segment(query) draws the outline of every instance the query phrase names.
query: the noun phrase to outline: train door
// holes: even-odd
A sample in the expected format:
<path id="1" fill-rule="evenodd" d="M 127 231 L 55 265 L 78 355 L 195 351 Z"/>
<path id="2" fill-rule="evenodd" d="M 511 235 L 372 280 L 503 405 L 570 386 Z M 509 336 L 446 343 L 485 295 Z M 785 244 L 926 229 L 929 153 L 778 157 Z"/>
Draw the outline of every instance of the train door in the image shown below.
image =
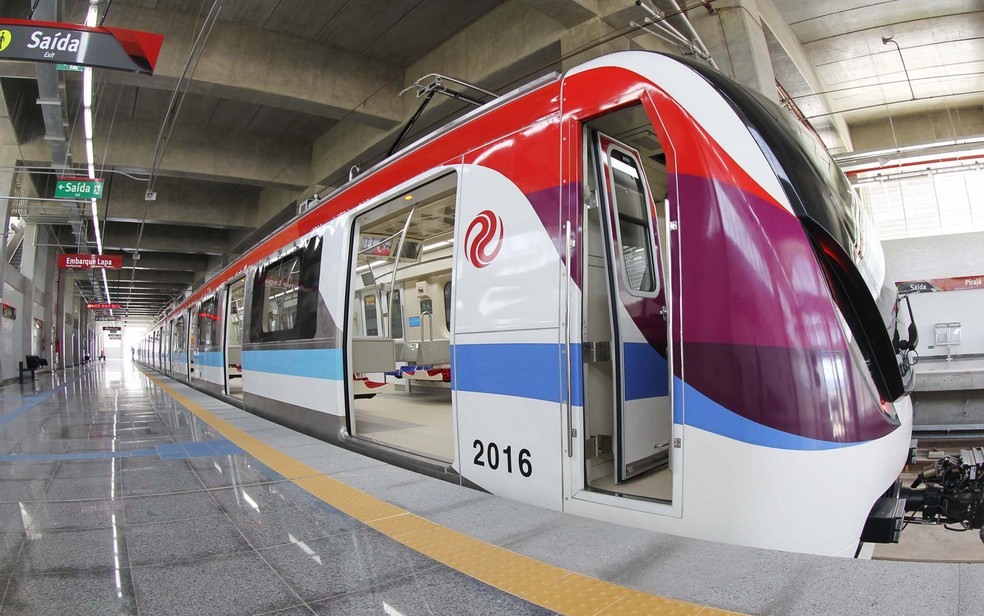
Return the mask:
<path id="1" fill-rule="evenodd" d="M 349 297 L 348 333 L 349 432 L 355 436 L 393 449 L 450 464 L 455 460 L 453 399 L 451 387 L 451 331 L 445 324 L 444 284 L 451 278 L 453 266 L 453 240 L 457 194 L 457 173 L 448 173 L 407 190 L 356 217 L 354 226 L 353 267 Z"/>
<path id="2" fill-rule="evenodd" d="M 188 349 L 188 378 L 190 383 L 202 378 L 202 353 L 199 347 L 201 342 L 201 336 L 196 335 L 200 330 L 199 324 L 200 320 L 200 315 L 205 309 L 205 303 L 200 303 L 191 307 L 188 319 L 188 324 L 190 335 L 190 343 Z"/>
<path id="3" fill-rule="evenodd" d="M 586 191 L 583 222 L 582 345 L 584 400 L 584 486 L 590 491 L 668 502 L 673 501 L 674 487 L 672 463 L 673 415 L 669 339 L 669 322 L 665 215 L 661 210 L 666 194 L 665 158 L 641 104 L 590 122 L 585 128 L 584 174 Z M 647 143 L 646 155 L 626 143 Z"/>
<path id="4" fill-rule="evenodd" d="M 188 342 L 185 313 L 175 319 L 172 323 L 170 347 L 171 369 L 172 376 L 187 380 L 189 377 L 187 344 Z"/>
<path id="5" fill-rule="evenodd" d="M 243 392 L 242 379 L 242 326 L 244 313 L 245 289 L 245 278 L 241 278 L 228 285 L 226 295 L 226 313 L 224 339 L 225 392 L 230 396 L 242 399 Z"/>
<path id="6" fill-rule="evenodd" d="M 172 331 L 174 326 L 174 322 L 167 322 L 160 331 L 161 339 L 161 343 L 160 354 L 162 370 L 169 375 L 173 375 L 172 368 L 172 351 L 171 342 L 173 334 Z"/>
<path id="7" fill-rule="evenodd" d="M 188 330 L 188 334 L 185 358 L 187 362 L 186 371 L 186 375 L 189 381 L 194 381 L 196 377 L 196 365 L 199 360 L 198 342 L 200 337 L 198 334 L 197 320 L 194 316 L 198 313 L 193 308 L 187 312 L 187 317 L 186 326 Z"/>

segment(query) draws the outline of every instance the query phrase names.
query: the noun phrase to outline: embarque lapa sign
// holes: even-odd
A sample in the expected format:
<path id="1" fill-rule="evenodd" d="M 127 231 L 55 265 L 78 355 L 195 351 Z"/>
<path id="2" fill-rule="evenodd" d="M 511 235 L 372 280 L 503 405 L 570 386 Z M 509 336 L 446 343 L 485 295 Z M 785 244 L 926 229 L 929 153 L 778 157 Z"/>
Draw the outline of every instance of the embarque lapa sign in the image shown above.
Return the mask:
<path id="1" fill-rule="evenodd" d="M 116 28 L 91 27 L 75 24 L 9 19 L 0 19 L 0 60 L 17 60 L 86 66 L 148 74 L 152 74 L 163 42 L 164 35 Z"/>

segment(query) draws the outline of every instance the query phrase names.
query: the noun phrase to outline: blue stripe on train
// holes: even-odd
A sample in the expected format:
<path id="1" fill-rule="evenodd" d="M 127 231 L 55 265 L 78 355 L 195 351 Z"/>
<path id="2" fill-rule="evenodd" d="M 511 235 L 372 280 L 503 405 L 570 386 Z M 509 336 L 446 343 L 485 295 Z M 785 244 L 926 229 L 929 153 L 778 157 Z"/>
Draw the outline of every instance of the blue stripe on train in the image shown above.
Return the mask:
<path id="1" fill-rule="evenodd" d="M 203 352 L 199 352 L 193 356 L 196 363 L 207 366 L 214 367 L 224 367 L 223 361 L 224 353 L 220 351 L 207 351 Z"/>
<path id="2" fill-rule="evenodd" d="M 343 380 L 344 376 L 341 349 L 292 349 L 286 350 L 243 351 L 242 356 L 243 370 L 304 377 L 337 380 Z"/>
<path id="3" fill-rule="evenodd" d="M 560 403 L 566 399 L 566 371 L 561 369 L 564 362 L 564 346 L 550 343 L 455 344 L 452 348 L 452 388 L 459 391 L 515 396 Z M 573 405 L 583 405 L 580 371 L 575 371 L 572 391 Z M 581 350 L 580 345 L 571 345 L 575 366 L 580 365 Z"/>
<path id="4" fill-rule="evenodd" d="M 452 346 L 452 388 L 461 391 L 506 395 L 562 403 L 566 394 L 563 345 L 547 343 L 505 343 L 501 344 L 469 344 Z M 743 417 L 725 408 L 689 385 L 674 377 L 674 390 L 678 401 L 674 409 L 674 423 L 682 423 L 741 442 L 767 447 L 791 450 L 824 450 L 841 448 L 860 444 L 821 441 L 773 429 Z M 243 370 L 335 380 L 344 379 L 341 349 L 304 349 L 298 350 L 243 351 Z M 627 393 L 630 400 L 666 395 L 668 388 L 667 362 L 647 344 L 631 344 L 626 347 Z M 581 370 L 575 370 L 571 399 L 575 406 L 583 406 L 583 387 Z M 582 345 L 576 344 L 571 347 L 574 367 L 581 365 Z M 685 401 L 686 415 L 681 417 L 681 400 Z"/>
<path id="5" fill-rule="evenodd" d="M 626 343 L 625 348 L 625 356 L 624 367 L 626 400 L 635 400 L 669 395 L 668 361 L 648 343 Z"/>
<path id="6" fill-rule="evenodd" d="M 674 390 L 677 396 L 684 392 L 685 408 L 685 424 L 735 440 L 759 446 L 782 449 L 808 451 L 837 449 L 862 444 L 855 442 L 830 442 L 805 437 L 782 431 L 763 425 L 737 414 L 705 396 L 699 391 L 675 378 Z M 674 423 L 680 423 L 679 412 L 679 402 L 674 410 Z"/>

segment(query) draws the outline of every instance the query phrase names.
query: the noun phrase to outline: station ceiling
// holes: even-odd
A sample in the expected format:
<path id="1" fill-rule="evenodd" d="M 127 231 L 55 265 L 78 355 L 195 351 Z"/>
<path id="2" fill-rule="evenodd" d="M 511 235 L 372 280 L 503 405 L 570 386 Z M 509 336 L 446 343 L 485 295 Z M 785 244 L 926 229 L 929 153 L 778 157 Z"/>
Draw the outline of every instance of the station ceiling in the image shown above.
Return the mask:
<path id="1" fill-rule="evenodd" d="M 650 14 L 630 0 L 224 0 L 112 0 L 104 25 L 161 33 L 166 39 L 153 77 L 98 70 L 95 79 L 95 150 L 99 172 L 107 181 L 107 197 L 99 203 L 104 253 L 124 255 L 124 268 L 109 275 L 110 301 L 123 303 L 132 322 L 151 322 L 167 304 L 297 213 L 297 203 L 343 184 L 353 164 L 364 169 L 379 160 L 417 104 L 412 91 L 400 97 L 399 92 L 427 73 L 440 72 L 467 79 L 493 91 L 505 91 L 548 71 L 561 70 L 600 42 L 608 49 L 642 48 L 686 52 L 641 27 Z M 906 119 L 940 117 L 924 142 L 984 134 L 984 18 L 979 0 L 836 0 L 759 0 L 756 5 L 777 82 L 835 152 L 865 149 L 872 133 L 884 135 Z M 29 173 L 35 197 L 53 196 L 52 148 L 38 102 L 38 70 L 31 64 L 0 61 L 0 82 L 8 116 L 0 120 L 7 155 Z M 724 72 L 738 59 L 726 36 L 740 2 L 691 2 L 686 10 Z M 70 206 L 38 201 L 29 206 L 66 252 L 94 252 L 92 228 L 71 224 Z M 76 73 L 59 73 L 72 165 L 85 165 L 80 136 L 81 80 Z M 421 119 L 416 136 L 439 125 L 463 110 L 464 105 L 443 100 Z M 65 22 L 84 22 L 88 1 L 55 1 Z M 101 277 L 80 276 L 77 285 L 87 300 L 106 301 Z M 0 17 L 28 17 L 34 0 L 0 0 Z M 654 4 L 678 30 L 685 31 L 674 0 L 655 0 Z M 207 28 L 209 9 L 221 4 L 213 27 Z M 176 119 L 172 127 L 162 130 L 169 108 Z M 198 37 L 205 43 L 200 58 L 192 54 Z M 890 141 L 900 147 L 907 138 L 895 133 Z"/>

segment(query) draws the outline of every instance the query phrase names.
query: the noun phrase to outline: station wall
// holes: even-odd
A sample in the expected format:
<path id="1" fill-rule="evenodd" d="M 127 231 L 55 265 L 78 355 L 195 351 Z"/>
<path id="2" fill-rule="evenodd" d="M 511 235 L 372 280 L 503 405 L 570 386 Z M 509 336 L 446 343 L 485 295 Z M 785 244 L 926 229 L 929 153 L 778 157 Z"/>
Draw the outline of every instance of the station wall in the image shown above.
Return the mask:
<path id="1" fill-rule="evenodd" d="M 979 232 L 883 241 L 889 280 L 897 282 L 984 275 L 984 233 Z M 984 354 L 984 289 L 922 293 L 912 294 L 911 301 L 920 336 L 919 353 L 922 358 L 947 356 L 948 348 L 935 344 L 936 323 L 960 323 L 960 344 L 952 348 L 952 357 Z"/>

